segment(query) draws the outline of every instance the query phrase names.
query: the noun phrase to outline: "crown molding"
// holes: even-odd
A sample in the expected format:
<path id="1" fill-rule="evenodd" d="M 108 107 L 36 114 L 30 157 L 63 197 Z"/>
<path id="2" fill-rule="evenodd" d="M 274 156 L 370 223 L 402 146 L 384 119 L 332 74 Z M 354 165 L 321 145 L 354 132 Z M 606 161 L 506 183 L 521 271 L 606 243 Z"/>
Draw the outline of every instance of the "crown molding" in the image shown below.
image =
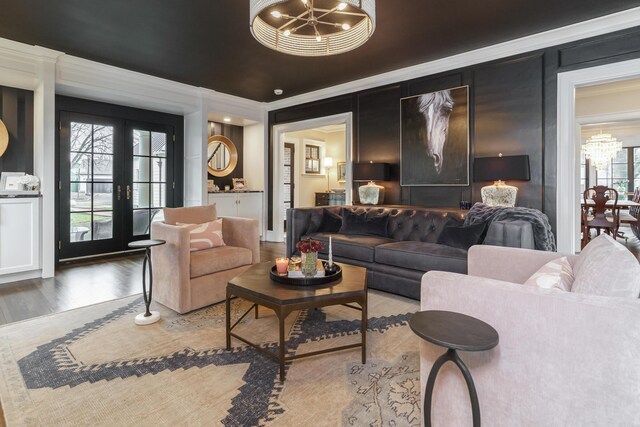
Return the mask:
<path id="1" fill-rule="evenodd" d="M 276 101 L 267 104 L 267 111 L 276 110 L 341 95 L 360 91 L 469 66 L 575 41 L 634 27 L 640 25 L 640 7 L 620 12 L 513 40 L 412 66 L 334 86 Z"/>

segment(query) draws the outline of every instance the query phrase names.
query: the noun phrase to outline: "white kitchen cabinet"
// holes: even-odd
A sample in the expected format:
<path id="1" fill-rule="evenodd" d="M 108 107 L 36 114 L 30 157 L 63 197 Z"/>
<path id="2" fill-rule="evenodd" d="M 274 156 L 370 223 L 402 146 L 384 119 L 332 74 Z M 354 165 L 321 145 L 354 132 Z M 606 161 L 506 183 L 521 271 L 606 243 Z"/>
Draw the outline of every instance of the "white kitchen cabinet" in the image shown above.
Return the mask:
<path id="1" fill-rule="evenodd" d="M 0 198 L 0 283 L 36 277 L 41 277 L 41 258 L 40 254 L 41 238 L 40 226 L 41 208 L 41 197 L 17 197 L 15 198 Z"/>
<path id="2" fill-rule="evenodd" d="M 227 216 L 249 218 L 259 220 L 260 235 L 263 235 L 263 192 L 240 192 L 236 193 L 208 193 L 208 204 L 216 204 L 217 215 L 222 217 Z"/>

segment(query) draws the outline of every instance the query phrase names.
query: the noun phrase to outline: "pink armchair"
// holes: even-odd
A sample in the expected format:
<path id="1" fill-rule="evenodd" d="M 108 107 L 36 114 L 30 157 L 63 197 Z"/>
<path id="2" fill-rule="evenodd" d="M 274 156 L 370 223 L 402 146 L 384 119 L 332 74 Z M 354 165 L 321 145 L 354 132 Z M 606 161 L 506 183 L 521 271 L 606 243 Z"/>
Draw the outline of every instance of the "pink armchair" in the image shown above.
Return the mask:
<path id="1" fill-rule="evenodd" d="M 152 259 L 154 279 L 153 300 L 164 305 L 181 314 L 224 300 L 227 281 L 248 269 L 251 265 L 260 262 L 259 225 L 257 220 L 231 217 L 224 217 L 222 225 L 222 233 L 226 246 L 190 252 L 190 238 L 188 229 L 176 226 L 175 222 L 186 223 L 203 223 L 217 219 L 215 205 L 208 206 L 165 209 L 165 222 L 156 222 L 151 225 L 151 238 L 166 240 L 166 244 L 152 249 Z"/>
<path id="2" fill-rule="evenodd" d="M 476 317 L 492 325 L 500 335 L 499 345 L 490 351 L 474 353 L 460 353 L 474 380 L 479 396 L 482 424 L 493 426 L 537 426 L 638 425 L 640 409 L 640 300 L 586 295 L 521 286 L 537 269 L 561 254 L 521 249 L 480 245 L 471 247 L 468 256 L 468 275 L 433 271 L 426 273 L 422 279 L 421 309 L 455 311 Z M 455 367 L 445 365 L 438 376 L 433 394 L 432 423 L 439 426 L 458 426 L 471 425 L 471 406 L 464 379 Z M 443 348 L 421 341 L 421 381 L 423 394 L 430 369 L 438 356 L 444 352 Z M 568 255 L 570 263 L 574 263 L 577 257 Z"/>

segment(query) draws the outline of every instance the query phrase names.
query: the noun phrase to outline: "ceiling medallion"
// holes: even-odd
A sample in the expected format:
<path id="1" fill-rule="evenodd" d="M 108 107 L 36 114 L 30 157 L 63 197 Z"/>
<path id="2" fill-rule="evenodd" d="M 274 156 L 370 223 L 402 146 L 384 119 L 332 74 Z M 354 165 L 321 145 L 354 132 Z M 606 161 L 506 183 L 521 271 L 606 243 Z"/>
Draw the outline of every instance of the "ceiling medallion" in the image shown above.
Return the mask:
<path id="1" fill-rule="evenodd" d="M 262 44 L 274 50 L 288 54 L 300 56 L 325 56 L 343 53 L 354 49 L 365 43 L 374 32 L 376 20 L 375 15 L 375 0 L 250 0 L 250 25 L 253 36 Z"/>
<path id="2" fill-rule="evenodd" d="M 582 147 L 585 153 L 585 157 L 590 160 L 591 164 L 595 166 L 597 170 L 606 170 L 609 166 L 611 162 L 616 156 L 617 152 L 622 149 L 622 143 L 610 134 L 599 133 L 599 134 L 590 137 Z"/>

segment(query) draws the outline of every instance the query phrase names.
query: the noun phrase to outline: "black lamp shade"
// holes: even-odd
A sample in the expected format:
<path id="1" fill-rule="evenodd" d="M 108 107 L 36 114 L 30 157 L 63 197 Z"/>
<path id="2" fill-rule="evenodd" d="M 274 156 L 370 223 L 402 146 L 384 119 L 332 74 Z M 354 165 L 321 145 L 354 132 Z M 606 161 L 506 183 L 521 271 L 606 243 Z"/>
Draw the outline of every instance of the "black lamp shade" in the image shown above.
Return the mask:
<path id="1" fill-rule="evenodd" d="M 518 155 L 516 156 L 488 157 L 474 158 L 474 181 L 495 181 L 500 180 L 504 181 L 509 180 L 530 181 L 530 172 L 528 155 Z"/>
<path id="2" fill-rule="evenodd" d="M 389 179 L 389 163 L 355 163 L 353 169 L 353 181 L 385 181 Z"/>

